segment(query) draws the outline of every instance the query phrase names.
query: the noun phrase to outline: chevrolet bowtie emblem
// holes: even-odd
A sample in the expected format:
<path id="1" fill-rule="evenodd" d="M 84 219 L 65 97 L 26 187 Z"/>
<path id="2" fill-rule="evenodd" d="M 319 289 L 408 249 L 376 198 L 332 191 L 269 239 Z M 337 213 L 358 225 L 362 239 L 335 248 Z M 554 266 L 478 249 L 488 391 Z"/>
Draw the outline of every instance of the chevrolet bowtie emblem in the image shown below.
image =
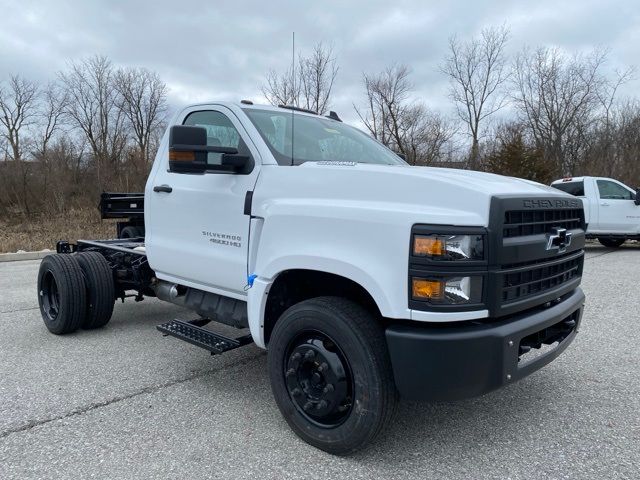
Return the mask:
<path id="1" fill-rule="evenodd" d="M 571 244 L 572 234 L 565 229 L 564 228 L 554 227 L 551 232 L 548 236 L 548 240 L 546 250 L 558 250 L 558 254 L 564 253 L 569 245 Z"/>

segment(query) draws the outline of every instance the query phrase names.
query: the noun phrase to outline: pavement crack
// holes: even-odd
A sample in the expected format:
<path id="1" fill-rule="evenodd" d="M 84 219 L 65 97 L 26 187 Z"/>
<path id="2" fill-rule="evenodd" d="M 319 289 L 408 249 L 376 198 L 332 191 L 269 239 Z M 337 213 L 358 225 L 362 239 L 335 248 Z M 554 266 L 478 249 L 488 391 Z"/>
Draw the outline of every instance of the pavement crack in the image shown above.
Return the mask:
<path id="1" fill-rule="evenodd" d="M 159 385 L 149 386 L 126 395 L 119 396 L 106 400 L 90 404 L 59 415 L 39 420 L 32 420 L 22 425 L 0 432 L 0 439 L 4 439 L 10 435 L 30 430 L 36 427 L 44 425 L 60 420 L 84 414 L 88 412 L 149 393 L 154 393 L 166 388 L 188 382 L 195 379 L 213 375 L 227 369 L 233 369 L 244 366 L 263 356 L 264 352 L 263 351 L 235 363 L 218 367 L 210 370 L 196 372 L 189 376 L 173 380 Z"/>
<path id="2" fill-rule="evenodd" d="M 28 311 L 35 310 L 39 310 L 39 307 L 31 307 L 27 308 L 23 308 L 14 310 L 4 311 L 0 312 L 0 314 L 7 314 L 11 313 Z"/>
<path id="3" fill-rule="evenodd" d="M 587 260 L 589 260 L 597 258 L 617 252 L 617 250 L 611 250 L 613 251 L 609 251 L 595 255 L 584 258 Z"/>

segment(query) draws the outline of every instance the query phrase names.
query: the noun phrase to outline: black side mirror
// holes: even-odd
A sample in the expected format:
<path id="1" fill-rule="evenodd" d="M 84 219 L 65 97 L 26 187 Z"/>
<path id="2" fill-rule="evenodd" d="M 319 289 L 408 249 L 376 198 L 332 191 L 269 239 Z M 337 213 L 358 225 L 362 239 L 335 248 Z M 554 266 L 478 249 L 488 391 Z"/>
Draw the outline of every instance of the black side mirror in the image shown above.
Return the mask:
<path id="1" fill-rule="evenodd" d="M 204 127 L 177 125 L 171 127 L 169 139 L 169 171 L 177 173 L 204 173 L 208 171 L 239 171 L 245 169 L 251 157 L 238 155 L 238 150 L 232 147 L 212 146 L 207 145 L 207 132 Z M 208 164 L 207 159 L 209 152 L 222 154 L 220 164 Z"/>
<path id="2" fill-rule="evenodd" d="M 634 201 L 635 205 L 640 205 L 640 188 L 639 186 L 636 190 L 635 197 Z"/>

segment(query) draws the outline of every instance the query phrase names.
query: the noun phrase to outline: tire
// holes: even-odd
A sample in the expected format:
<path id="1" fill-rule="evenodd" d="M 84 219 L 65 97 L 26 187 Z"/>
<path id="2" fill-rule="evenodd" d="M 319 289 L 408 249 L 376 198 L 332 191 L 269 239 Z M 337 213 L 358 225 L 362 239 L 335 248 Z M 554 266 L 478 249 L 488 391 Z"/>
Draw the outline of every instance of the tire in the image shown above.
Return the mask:
<path id="1" fill-rule="evenodd" d="M 394 415 L 398 397 L 383 331 L 377 319 L 357 304 L 346 299 L 337 297 L 320 297 L 303 301 L 289 308 L 278 320 L 272 333 L 268 347 L 268 365 L 272 391 L 279 409 L 293 431 L 306 442 L 327 452 L 338 455 L 350 454 L 368 445 L 388 426 Z"/>
<path id="2" fill-rule="evenodd" d="M 120 233 L 120 238 L 122 239 L 135 238 L 139 237 L 144 236 L 141 231 L 140 227 L 132 226 L 127 226 L 122 229 Z"/>
<path id="3" fill-rule="evenodd" d="M 598 240 L 602 245 L 608 248 L 617 248 L 621 246 L 625 241 L 625 239 L 621 239 L 603 238 L 599 237 Z"/>
<path id="4" fill-rule="evenodd" d="M 86 296 L 86 288 L 82 271 L 75 257 L 69 254 L 53 254 L 45 257 L 41 262 L 37 282 L 39 306 L 45 325 L 50 332 L 56 334 L 66 334 L 76 331 L 81 325 L 85 317 L 87 301 Z"/>
<path id="5" fill-rule="evenodd" d="M 82 252 L 74 255 L 77 260 L 85 279 L 87 301 L 86 306 L 86 314 L 83 322 L 81 326 L 86 329 L 94 329 L 103 327 L 108 323 L 112 315 L 115 301 L 115 288 L 112 270 L 105 258 L 99 252 Z"/>

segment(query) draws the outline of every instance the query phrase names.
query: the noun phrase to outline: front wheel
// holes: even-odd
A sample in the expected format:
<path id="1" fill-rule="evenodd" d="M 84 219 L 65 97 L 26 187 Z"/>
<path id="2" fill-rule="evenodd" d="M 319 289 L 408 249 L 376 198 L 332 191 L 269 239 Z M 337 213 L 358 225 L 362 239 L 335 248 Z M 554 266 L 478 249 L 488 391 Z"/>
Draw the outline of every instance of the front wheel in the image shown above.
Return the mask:
<path id="1" fill-rule="evenodd" d="M 610 248 L 617 248 L 621 246 L 625 241 L 625 239 L 600 238 L 598 238 L 598 241 L 604 246 Z"/>
<path id="2" fill-rule="evenodd" d="M 276 323 L 268 347 L 268 366 L 272 389 L 278 407 L 293 431 L 306 442 L 330 453 L 341 455 L 353 453 L 373 441 L 391 422 L 397 401 L 397 394 L 383 331 L 375 317 L 357 304 L 345 299 L 336 297 L 319 297 L 301 302 L 289 308 Z"/>

